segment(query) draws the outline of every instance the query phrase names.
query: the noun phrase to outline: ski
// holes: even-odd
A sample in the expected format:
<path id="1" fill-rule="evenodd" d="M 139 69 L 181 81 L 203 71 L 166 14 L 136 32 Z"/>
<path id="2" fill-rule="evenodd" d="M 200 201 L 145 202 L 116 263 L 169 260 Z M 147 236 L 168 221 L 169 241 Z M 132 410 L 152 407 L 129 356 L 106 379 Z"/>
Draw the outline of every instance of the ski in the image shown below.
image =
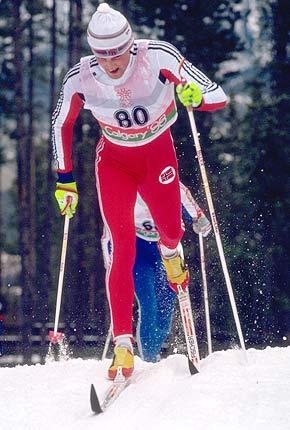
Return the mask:
<path id="1" fill-rule="evenodd" d="M 190 300 L 188 289 L 184 290 L 179 286 L 178 293 L 178 298 L 184 331 L 186 342 L 188 354 L 188 362 L 189 370 L 192 376 L 193 375 L 200 372 L 200 362 L 198 346 L 197 341 L 194 324 L 191 305 Z"/>
<path id="2" fill-rule="evenodd" d="M 132 378 L 125 378 L 122 374 L 122 369 L 119 367 L 117 375 L 112 383 L 105 393 L 103 400 L 100 402 L 94 386 L 95 385 L 91 384 L 90 399 L 91 408 L 93 412 L 97 415 L 105 411 L 119 396 L 130 383 Z"/>

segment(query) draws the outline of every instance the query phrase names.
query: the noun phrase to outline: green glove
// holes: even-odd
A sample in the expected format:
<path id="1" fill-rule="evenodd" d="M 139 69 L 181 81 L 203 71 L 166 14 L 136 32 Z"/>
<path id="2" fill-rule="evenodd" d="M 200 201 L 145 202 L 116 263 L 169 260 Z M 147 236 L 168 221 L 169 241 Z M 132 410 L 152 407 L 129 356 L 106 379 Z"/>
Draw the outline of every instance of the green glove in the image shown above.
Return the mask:
<path id="1" fill-rule="evenodd" d="M 63 183 L 57 182 L 56 186 L 55 197 L 58 203 L 60 210 L 61 215 L 67 215 L 71 219 L 76 211 L 76 209 L 78 202 L 78 194 L 76 182 L 67 183 Z"/>
<path id="2" fill-rule="evenodd" d="M 200 89 L 195 83 L 191 82 L 183 84 L 178 84 L 176 88 L 176 92 L 179 99 L 182 104 L 186 107 L 192 106 L 192 107 L 196 108 L 200 106 L 202 102 L 202 93 Z"/>

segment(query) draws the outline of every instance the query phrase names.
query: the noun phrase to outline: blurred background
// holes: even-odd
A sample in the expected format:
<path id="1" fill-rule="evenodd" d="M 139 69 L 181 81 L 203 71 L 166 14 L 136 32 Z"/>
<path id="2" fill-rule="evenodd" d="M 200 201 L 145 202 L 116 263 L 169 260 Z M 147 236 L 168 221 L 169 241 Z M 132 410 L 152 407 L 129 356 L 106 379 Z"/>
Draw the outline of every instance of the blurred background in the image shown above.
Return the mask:
<path id="1" fill-rule="evenodd" d="M 290 185 L 289 172 L 290 139 L 289 78 L 290 73 L 289 0 L 145 0 L 110 1 L 110 5 L 124 13 L 132 24 L 136 37 L 159 39 L 173 43 L 187 59 L 221 85 L 230 98 L 229 107 L 216 113 L 195 113 L 209 181 L 243 331 L 247 347 L 285 346 L 290 344 L 290 269 Z M 1 192 L 0 207 L 0 366 L 41 361 L 46 352 L 48 330 L 53 326 L 63 227 L 53 196 L 55 184 L 50 140 L 51 118 L 64 75 L 83 56 L 91 54 L 86 41 L 86 28 L 91 15 L 101 2 L 85 0 L 0 0 L 0 188 Z M 100 242 L 102 228 L 94 181 L 94 152 L 100 130 L 88 111 L 83 111 L 74 128 L 74 163 L 80 198 L 77 213 L 71 222 L 61 315 L 61 325 L 68 338 L 76 356 L 100 356 L 109 327 L 109 321 L 104 284 L 104 273 Z M 214 350 L 239 344 L 213 234 L 205 242 L 210 309 Z M 208 210 L 186 111 L 179 104 L 179 118 L 173 129 L 182 180 L 208 215 Z M 201 349 L 206 348 L 206 340 L 198 239 L 188 224 L 184 239 L 185 251 L 192 275 L 190 289 Z M 171 337 L 165 353 L 177 342 L 182 342 L 177 312 Z"/>

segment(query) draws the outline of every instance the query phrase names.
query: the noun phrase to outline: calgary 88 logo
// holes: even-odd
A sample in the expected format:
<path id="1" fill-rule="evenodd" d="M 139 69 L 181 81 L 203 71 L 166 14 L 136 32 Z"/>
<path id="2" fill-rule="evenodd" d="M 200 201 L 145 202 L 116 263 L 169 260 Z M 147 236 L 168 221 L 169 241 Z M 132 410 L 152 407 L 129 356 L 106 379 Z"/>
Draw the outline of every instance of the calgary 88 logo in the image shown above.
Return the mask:
<path id="1" fill-rule="evenodd" d="M 129 128 L 133 126 L 133 124 L 136 124 L 140 126 L 145 125 L 149 120 L 149 114 L 146 108 L 142 106 L 137 106 L 133 108 L 131 113 L 124 109 L 119 110 L 114 113 L 114 117 L 118 122 L 119 126 L 123 128 Z"/>

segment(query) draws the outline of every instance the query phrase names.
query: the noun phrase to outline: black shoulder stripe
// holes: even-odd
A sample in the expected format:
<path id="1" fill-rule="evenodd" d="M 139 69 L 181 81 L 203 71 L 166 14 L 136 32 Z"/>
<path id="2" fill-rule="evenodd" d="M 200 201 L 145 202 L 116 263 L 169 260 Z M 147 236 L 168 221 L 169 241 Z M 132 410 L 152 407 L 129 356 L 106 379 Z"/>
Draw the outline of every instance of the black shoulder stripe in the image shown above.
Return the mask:
<path id="1" fill-rule="evenodd" d="M 52 146 L 53 158 L 57 160 L 57 156 L 56 139 L 54 129 L 55 122 L 60 112 L 63 101 L 63 88 L 60 93 L 60 96 L 56 107 L 53 113 L 52 120 Z"/>
<path id="2" fill-rule="evenodd" d="M 97 57 L 94 55 L 92 55 L 89 61 L 90 65 L 91 64 L 95 62 L 97 62 Z"/>
<path id="3" fill-rule="evenodd" d="M 219 86 L 214 82 L 213 82 L 206 88 L 209 90 L 214 90 Z"/>
<path id="4" fill-rule="evenodd" d="M 217 83 L 216 85 L 215 83 L 214 87 L 211 87 L 206 89 L 206 93 L 214 92 L 218 87 Z"/>
<path id="5" fill-rule="evenodd" d="M 209 81 L 206 81 L 206 82 L 203 80 L 196 74 L 191 71 L 189 71 L 187 70 L 188 75 L 191 77 L 201 85 L 203 86 L 203 87 L 208 85 Z"/>
<path id="6" fill-rule="evenodd" d="M 198 74 L 196 70 L 193 66 L 190 69 L 189 67 L 185 62 L 183 65 L 184 70 L 193 78 L 201 84 L 204 85 L 209 83 L 211 81 L 203 79 L 203 77 Z M 150 46 L 152 47 L 148 47 L 148 49 L 157 50 L 165 52 L 169 54 L 174 57 L 177 61 L 179 64 L 183 57 L 180 54 L 176 55 L 174 51 L 159 47 L 155 46 Z"/>
<path id="7" fill-rule="evenodd" d="M 61 109 L 63 103 L 64 95 L 63 91 L 63 87 L 62 86 L 57 104 L 52 116 L 52 125 L 54 125 L 57 118 Z"/>
<path id="8" fill-rule="evenodd" d="M 80 62 L 78 63 L 74 66 L 67 72 L 66 76 L 75 71 L 80 69 Z"/>
<path id="9" fill-rule="evenodd" d="M 177 56 L 174 52 L 175 51 L 170 51 L 170 50 L 159 47 L 151 46 L 153 47 L 148 47 L 148 50 L 156 50 L 165 52 L 169 54 L 174 57 L 177 61 L 179 63 L 182 58 L 182 56 L 181 55 Z"/>
<path id="10" fill-rule="evenodd" d="M 130 50 L 130 52 L 132 55 L 136 55 L 138 50 L 138 47 L 136 43 L 135 42 Z"/>
<path id="11" fill-rule="evenodd" d="M 161 41 L 150 41 L 149 44 L 149 48 L 147 49 L 159 49 L 171 54 L 172 55 L 180 62 L 180 61 L 183 57 L 179 51 L 174 46 L 167 42 Z M 183 66 L 189 75 L 195 79 L 200 83 L 204 85 L 206 85 L 210 83 L 211 82 L 203 73 L 193 66 L 190 62 L 186 60 Z"/>
<path id="12" fill-rule="evenodd" d="M 181 55 L 180 51 L 173 45 L 167 42 L 163 41 L 151 41 L 150 43 L 149 41 L 149 46 L 153 46 L 166 48 L 172 51 L 173 52 L 177 55 Z"/>
<path id="13" fill-rule="evenodd" d="M 94 59 L 91 59 L 89 64 L 91 65 L 89 66 L 97 66 L 98 64 L 98 62 L 96 58 L 92 58 Z"/>
<path id="14" fill-rule="evenodd" d="M 207 85 L 211 83 L 211 81 L 197 69 L 193 66 L 192 65 L 190 66 L 185 62 L 183 65 L 184 70 L 192 77 L 201 84 L 203 85 Z"/>
<path id="15" fill-rule="evenodd" d="M 178 49 L 169 43 L 165 42 L 158 42 L 152 41 L 154 42 L 149 42 L 148 48 L 157 48 L 164 49 L 167 51 L 169 51 L 179 57 L 182 58 L 182 56 Z"/>
<path id="16" fill-rule="evenodd" d="M 68 80 L 72 77 L 78 74 L 79 74 L 80 70 L 79 68 L 78 70 L 77 70 L 74 72 L 68 73 L 64 79 L 63 84 L 64 86 Z"/>
<path id="17" fill-rule="evenodd" d="M 82 63 L 79 62 L 73 66 L 68 72 L 69 74 L 72 70 L 73 71 L 80 68 L 80 64 Z"/>

